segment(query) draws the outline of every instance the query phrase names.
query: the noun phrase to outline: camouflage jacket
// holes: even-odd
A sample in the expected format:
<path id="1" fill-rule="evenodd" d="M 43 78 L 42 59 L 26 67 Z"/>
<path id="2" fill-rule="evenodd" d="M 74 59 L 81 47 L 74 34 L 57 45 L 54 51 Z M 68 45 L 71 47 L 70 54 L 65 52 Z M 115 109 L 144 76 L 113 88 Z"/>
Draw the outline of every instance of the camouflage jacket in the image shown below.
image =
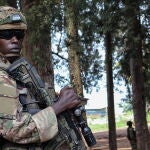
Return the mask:
<path id="1" fill-rule="evenodd" d="M 26 145 L 30 143 L 41 143 L 47 141 L 52 138 L 57 134 L 58 130 L 56 115 L 51 107 L 48 107 L 44 109 L 33 115 L 26 113 L 22 112 L 22 106 L 20 102 L 19 101 L 19 91 L 16 87 L 16 82 L 7 74 L 6 69 L 9 65 L 9 62 L 0 55 L 0 133 L 2 138 L 13 143 L 25 144 Z"/>

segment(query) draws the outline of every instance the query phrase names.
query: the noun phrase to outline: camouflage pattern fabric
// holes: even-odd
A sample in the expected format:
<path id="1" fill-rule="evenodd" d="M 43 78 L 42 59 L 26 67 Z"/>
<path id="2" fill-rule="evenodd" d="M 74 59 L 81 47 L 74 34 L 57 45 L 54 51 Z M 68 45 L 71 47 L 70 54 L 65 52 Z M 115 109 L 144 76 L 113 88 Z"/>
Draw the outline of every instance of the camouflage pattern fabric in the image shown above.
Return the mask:
<path id="1" fill-rule="evenodd" d="M 3 138 L 9 141 L 16 143 L 26 144 L 31 143 L 40 143 L 48 140 L 52 138 L 56 135 L 58 131 L 57 126 L 57 121 L 56 116 L 52 108 L 50 107 L 47 108 L 32 116 L 28 113 L 23 113 L 22 111 L 22 107 L 19 101 L 18 96 L 18 92 L 19 93 L 16 88 L 16 84 L 14 80 L 10 78 L 5 70 L 9 65 L 9 64 L 1 55 L 0 58 L 0 133 Z M 6 149 L 8 148 L 5 144 L 2 149 Z M 21 148 L 25 147 L 22 145 L 21 147 L 15 149 L 21 149 Z"/>
<path id="2" fill-rule="evenodd" d="M 22 29 L 26 30 L 27 28 L 27 23 L 25 18 L 23 14 L 18 10 L 9 6 L 0 6 L 0 30 L 11 29 Z"/>

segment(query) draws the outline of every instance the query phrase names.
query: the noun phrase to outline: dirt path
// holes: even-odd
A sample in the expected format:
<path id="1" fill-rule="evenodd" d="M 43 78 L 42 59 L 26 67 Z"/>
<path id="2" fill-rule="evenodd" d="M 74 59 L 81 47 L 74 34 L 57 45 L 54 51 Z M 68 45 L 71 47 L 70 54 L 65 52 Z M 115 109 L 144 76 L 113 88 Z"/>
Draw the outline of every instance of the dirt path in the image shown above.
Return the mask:
<path id="1" fill-rule="evenodd" d="M 108 133 L 107 131 L 105 132 L 100 132 L 94 133 L 94 134 L 96 138 L 97 144 L 91 149 L 94 150 L 109 150 L 109 144 L 108 137 Z M 126 129 L 118 129 L 117 132 L 117 144 L 118 150 L 131 150 L 130 144 L 127 138 L 126 137 Z"/>

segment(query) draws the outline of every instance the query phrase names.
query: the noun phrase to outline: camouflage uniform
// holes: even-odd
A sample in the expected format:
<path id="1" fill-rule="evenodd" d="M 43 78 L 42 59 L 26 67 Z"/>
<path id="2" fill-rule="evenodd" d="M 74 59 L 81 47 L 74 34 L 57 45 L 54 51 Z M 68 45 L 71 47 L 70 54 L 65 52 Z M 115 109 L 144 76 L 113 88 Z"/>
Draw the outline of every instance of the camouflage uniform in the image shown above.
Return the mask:
<path id="1" fill-rule="evenodd" d="M 43 142 L 48 140 L 55 136 L 58 130 L 57 127 L 57 121 L 56 116 L 52 108 L 50 107 L 47 108 L 32 116 L 28 113 L 23 113 L 22 111 L 22 107 L 20 103 L 18 98 L 19 96 L 19 90 L 16 89 L 16 82 L 8 76 L 8 75 L 5 70 L 9 63 L 0 56 L 0 133 L 2 137 L 8 140 L 16 143 L 20 143 L 24 144 L 38 142 Z"/>
<path id="2" fill-rule="evenodd" d="M 30 147 L 30 143 L 39 143 L 47 141 L 52 138 L 57 134 L 58 130 L 56 115 L 51 107 L 48 107 L 44 109 L 33 115 L 30 114 L 22 111 L 23 109 L 21 104 L 19 101 L 19 90 L 17 89 L 16 82 L 7 74 L 6 69 L 9 65 L 10 65 L 5 56 L 3 56 L 0 52 L 0 134 L 2 138 L 3 141 L 1 142 L 0 146 L 2 150 L 12 150 L 31 149 L 32 145 Z M 24 16 L 18 11 L 16 9 L 9 7 L 5 6 L 7 7 L 0 7 L 0 30 L 9 29 L 23 29 L 25 30 L 27 28 Z M 11 24 L 10 19 L 12 15 L 16 14 L 17 13 L 21 17 L 22 21 L 18 23 Z"/>

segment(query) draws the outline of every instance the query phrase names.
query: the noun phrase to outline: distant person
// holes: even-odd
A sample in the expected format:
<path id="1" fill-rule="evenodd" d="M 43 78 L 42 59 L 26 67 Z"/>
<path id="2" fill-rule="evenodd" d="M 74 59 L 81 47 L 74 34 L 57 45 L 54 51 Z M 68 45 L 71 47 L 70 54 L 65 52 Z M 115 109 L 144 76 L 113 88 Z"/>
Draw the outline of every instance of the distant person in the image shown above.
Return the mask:
<path id="1" fill-rule="evenodd" d="M 131 121 L 127 121 L 127 127 L 128 125 L 127 132 L 127 137 L 131 145 L 132 149 L 133 150 L 137 150 L 137 146 L 136 137 L 136 132 L 134 128 L 132 126 L 133 122 Z"/>

